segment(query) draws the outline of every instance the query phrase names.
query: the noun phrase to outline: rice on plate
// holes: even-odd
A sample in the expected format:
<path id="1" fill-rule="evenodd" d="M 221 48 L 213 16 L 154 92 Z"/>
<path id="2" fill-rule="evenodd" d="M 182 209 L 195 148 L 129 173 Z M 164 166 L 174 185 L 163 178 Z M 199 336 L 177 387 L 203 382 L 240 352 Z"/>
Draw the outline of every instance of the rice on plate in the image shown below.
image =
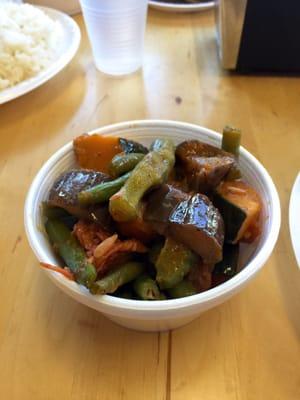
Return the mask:
<path id="1" fill-rule="evenodd" d="M 62 28 L 59 22 L 55 21 L 48 17 L 44 11 L 28 4 L 18 4 L 7 1 L 0 1 L 0 91 L 15 85 L 20 82 L 36 75 L 47 67 L 54 60 L 58 44 L 62 34 Z"/>

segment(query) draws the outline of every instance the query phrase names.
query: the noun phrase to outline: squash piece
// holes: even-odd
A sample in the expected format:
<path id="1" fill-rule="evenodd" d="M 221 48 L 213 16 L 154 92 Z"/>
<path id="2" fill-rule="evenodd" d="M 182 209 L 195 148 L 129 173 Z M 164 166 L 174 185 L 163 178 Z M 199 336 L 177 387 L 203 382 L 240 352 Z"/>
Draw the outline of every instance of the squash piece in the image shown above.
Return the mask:
<path id="1" fill-rule="evenodd" d="M 235 243 L 242 241 L 253 242 L 259 235 L 261 231 L 260 226 L 260 218 L 262 207 L 262 202 L 260 197 L 254 189 L 243 181 L 233 180 L 235 181 L 223 181 L 217 188 L 214 197 L 214 204 L 219 210 L 224 220 L 225 228 L 225 241 L 231 243 Z"/>
<path id="2" fill-rule="evenodd" d="M 74 139 L 73 144 L 75 155 L 78 163 L 80 167 L 97 171 L 108 173 L 108 167 L 111 161 L 114 156 L 122 151 L 121 144 L 120 146 L 119 138 L 114 136 L 104 136 L 96 134 L 90 135 L 84 134 Z"/>

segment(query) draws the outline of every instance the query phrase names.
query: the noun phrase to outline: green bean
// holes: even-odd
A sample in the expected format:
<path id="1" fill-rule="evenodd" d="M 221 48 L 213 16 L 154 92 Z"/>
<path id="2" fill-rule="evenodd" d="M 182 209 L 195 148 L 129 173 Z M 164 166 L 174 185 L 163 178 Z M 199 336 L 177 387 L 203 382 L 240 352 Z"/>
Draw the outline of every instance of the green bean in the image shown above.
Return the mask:
<path id="1" fill-rule="evenodd" d="M 131 153 L 129 154 L 118 154 L 114 157 L 113 158 L 109 166 L 109 172 L 111 176 L 115 178 L 120 176 L 121 175 L 134 169 L 137 164 L 144 158 L 145 154 L 139 153 Z"/>
<path id="2" fill-rule="evenodd" d="M 174 287 L 167 290 L 167 291 L 171 298 L 180 298 L 190 296 L 198 293 L 194 286 L 189 280 L 185 279 L 184 279 L 175 286 Z"/>
<path id="3" fill-rule="evenodd" d="M 151 278 L 145 274 L 143 274 L 143 275 L 137 278 L 133 283 L 133 288 L 138 297 L 144 300 L 158 300 L 161 298 L 161 294 L 158 287 L 156 281 Z"/>
<path id="4" fill-rule="evenodd" d="M 48 202 L 43 202 L 42 205 L 42 213 L 45 217 L 53 219 L 54 218 L 58 218 L 67 217 L 71 215 L 67 212 L 67 211 L 62 208 L 55 206 L 51 206 L 46 203 Z"/>
<path id="5" fill-rule="evenodd" d="M 228 126 L 226 126 L 223 131 L 222 144 L 222 149 L 233 154 L 236 156 L 240 155 L 239 154 L 239 150 L 241 138 L 241 132 L 239 129 Z"/>
<path id="6" fill-rule="evenodd" d="M 111 272 L 103 278 L 93 283 L 90 287 L 90 292 L 93 294 L 99 294 L 114 293 L 118 288 L 127 283 L 137 278 L 140 274 L 144 272 L 145 267 L 144 264 L 137 262 L 129 262 L 116 269 Z"/>
<path id="7" fill-rule="evenodd" d="M 83 248 L 64 223 L 56 219 L 49 219 L 45 225 L 46 231 L 53 246 L 57 250 L 59 254 L 73 273 L 77 282 L 88 287 L 96 278 L 96 271 L 94 265 L 87 261 L 85 252 Z"/>
<path id="8" fill-rule="evenodd" d="M 191 268 L 196 262 L 198 258 L 195 253 L 182 244 L 178 243 L 171 238 L 167 238 L 163 247 L 156 261 L 155 265 L 157 272 L 156 279 L 161 289 L 168 289 L 173 287 L 179 283 L 190 270 Z"/>
<path id="9" fill-rule="evenodd" d="M 159 138 L 158 138 L 154 140 L 150 147 L 150 150 L 153 151 L 160 151 L 160 150 L 170 146 L 170 142 L 173 146 L 173 143 L 167 139 Z"/>
<path id="10" fill-rule="evenodd" d="M 115 194 L 122 187 L 129 177 L 131 173 L 128 173 L 112 181 L 102 183 L 84 191 L 80 192 L 78 195 L 78 200 L 80 205 L 85 206 L 99 203 L 103 203 L 109 200 L 111 196 Z"/>
<path id="11" fill-rule="evenodd" d="M 175 153 L 174 144 L 169 139 L 159 139 L 161 140 L 156 140 L 153 146 L 154 150 L 150 151 L 139 163 L 131 173 L 130 177 L 119 191 L 110 198 L 109 209 L 112 216 L 115 220 L 120 222 L 132 220 L 138 217 L 140 202 L 143 196 L 147 190 L 156 185 L 163 183 L 167 178 L 175 163 Z"/>

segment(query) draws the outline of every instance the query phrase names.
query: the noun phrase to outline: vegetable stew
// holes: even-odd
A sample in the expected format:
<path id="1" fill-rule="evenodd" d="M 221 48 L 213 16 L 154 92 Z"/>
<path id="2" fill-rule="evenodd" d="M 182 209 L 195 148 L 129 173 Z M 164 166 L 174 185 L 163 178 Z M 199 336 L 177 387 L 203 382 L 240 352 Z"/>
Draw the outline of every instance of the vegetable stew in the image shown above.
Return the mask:
<path id="1" fill-rule="evenodd" d="M 160 138 L 155 139 L 149 149 L 139 143 L 122 138 L 96 135 L 81 135 L 74 140 L 73 147 L 78 166 L 74 170 L 64 172 L 49 189 L 49 195 L 43 206 L 46 231 L 54 250 L 61 259 L 61 267 L 42 263 L 42 267 L 53 270 L 87 287 L 92 294 L 98 295 L 109 294 L 130 299 L 154 301 L 190 296 L 207 290 L 229 279 L 239 272 L 239 247 L 241 242 L 252 243 L 260 236 L 262 203 L 258 193 L 244 181 L 239 168 L 238 159 L 241 132 L 237 129 L 225 127 L 221 149 L 196 140 L 188 140 L 176 146 L 170 139 Z"/>

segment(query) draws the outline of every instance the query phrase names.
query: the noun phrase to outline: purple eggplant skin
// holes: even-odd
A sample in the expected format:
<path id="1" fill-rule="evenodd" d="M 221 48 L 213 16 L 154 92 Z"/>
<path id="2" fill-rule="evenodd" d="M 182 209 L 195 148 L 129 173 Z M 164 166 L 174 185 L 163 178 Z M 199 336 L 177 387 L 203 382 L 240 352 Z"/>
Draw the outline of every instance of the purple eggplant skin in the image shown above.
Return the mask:
<path id="1" fill-rule="evenodd" d="M 198 193 L 194 194 L 188 194 L 169 185 L 164 184 L 149 194 L 146 200 L 146 205 L 143 216 L 144 220 L 150 224 L 159 234 L 166 236 L 170 236 L 179 242 L 184 244 L 202 258 L 203 262 L 210 264 L 214 264 L 222 260 L 222 251 L 224 240 L 224 223 L 221 215 L 218 210 L 212 203 L 207 196 Z"/>
<path id="2" fill-rule="evenodd" d="M 187 177 L 188 184 L 190 189 L 202 193 L 208 193 L 218 186 L 219 184 L 229 172 L 236 164 L 236 161 L 234 155 L 211 145 L 196 140 L 184 141 L 176 147 L 176 159 Z"/>
<path id="3" fill-rule="evenodd" d="M 113 224 L 112 219 L 108 211 L 107 205 L 98 205 L 87 207 L 81 206 L 78 201 L 78 194 L 82 191 L 93 187 L 99 184 L 110 181 L 110 177 L 104 173 L 85 169 L 75 169 L 62 173 L 56 180 L 50 189 L 48 198 L 46 202 L 47 206 L 58 207 L 62 208 L 72 215 L 77 217 L 86 219 L 101 224 L 101 226 L 109 231 L 113 228 Z"/>

